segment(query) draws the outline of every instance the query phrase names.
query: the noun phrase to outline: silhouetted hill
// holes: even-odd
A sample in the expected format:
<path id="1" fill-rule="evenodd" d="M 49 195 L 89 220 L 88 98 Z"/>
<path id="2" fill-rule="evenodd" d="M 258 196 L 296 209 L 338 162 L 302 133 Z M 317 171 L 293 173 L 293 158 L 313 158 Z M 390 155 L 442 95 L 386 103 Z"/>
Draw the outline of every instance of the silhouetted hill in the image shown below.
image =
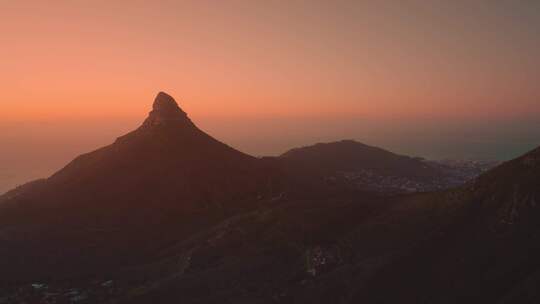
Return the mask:
<path id="1" fill-rule="evenodd" d="M 171 97 L 164 93 L 159 93 L 154 101 L 153 108 L 145 122 L 136 130 L 119 138 L 111 145 L 78 157 L 64 168 L 47 179 L 29 184 L 9 192 L 0 198 L 0 239 L 12 249 L 17 248 L 22 250 L 4 250 L 17 253 L 13 260 L 0 259 L 0 264 L 16 264 L 15 260 L 24 262 L 30 260 L 39 265 L 25 267 L 38 269 L 43 266 L 45 270 L 57 262 L 56 271 L 62 273 L 60 265 L 71 261 L 64 257 L 75 257 L 80 266 L 92 268 L 92 262 L 114 263 L 130 263 L 141 257 L 152 255 L 154 250 L 165 243 L 182 237 L 213 221 L 254 206 L 257 198 L 267 195 L 270 174 L 264 163 L 255 158 L 240 152 L 216 140 L 197 128 Z M 120 260 L 120 251 L 125 254 Z M 17 274 L 24 273 L 18 269 Z"/>
<path id="2" fill-rule="evenodd" d="M 416 192 L 421 191 L 431 191 L 449 187 L 455 185 L 447 180 L 450 176 L 440 167 L 419 158 L 414 158 L 393 153 L 380 148 L 370 146 L 351 140 L 345 140 L 337 142 L 321 143 L 291 150 L 278 157 L 289 167 L 294 169 L 294 173 L 315 176 L 319 176 L 327 181 L 339 184 L 347 184 L 352 188 L 385 193 Z"/>
<path id="3" fill-rule="evenodd" d="M 435 176 L 439 173 L 435 169 L 431 168 L 419 159 L 406 156 L 398 155 L 380 148 L 370 146 L 351 140 L 343 140 L 343 141 L 328 143 L 321 143 L 305 147 L 293 149 L 281 155 L 281 158 L 291 161 L 297 162 L 304 166 L 316 168 L 320 170 L 337 171 L 352 171 L 365 169 L 374 171 L 380 174 L 425 177 L 431 177 Z"/>

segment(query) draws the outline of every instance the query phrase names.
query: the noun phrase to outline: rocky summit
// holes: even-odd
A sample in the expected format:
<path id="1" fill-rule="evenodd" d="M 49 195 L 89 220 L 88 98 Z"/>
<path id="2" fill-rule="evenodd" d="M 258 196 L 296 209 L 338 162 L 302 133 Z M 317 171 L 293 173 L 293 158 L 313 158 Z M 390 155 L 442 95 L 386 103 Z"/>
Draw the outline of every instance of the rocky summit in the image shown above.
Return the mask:
<path id="1" fill-rule="evenodd" d="M 153 106 L 153 110 L 150 112 L 148 117 L 143 124 L 143 126 L 156 126 L 174 123 L 178 124 L 183 123 L 187 125 L 194 126 L 190 120 L 187 115 L 178 105 L 174 98 L 167 94 L 163 92 L 159 92 L 154 101 Z"/>

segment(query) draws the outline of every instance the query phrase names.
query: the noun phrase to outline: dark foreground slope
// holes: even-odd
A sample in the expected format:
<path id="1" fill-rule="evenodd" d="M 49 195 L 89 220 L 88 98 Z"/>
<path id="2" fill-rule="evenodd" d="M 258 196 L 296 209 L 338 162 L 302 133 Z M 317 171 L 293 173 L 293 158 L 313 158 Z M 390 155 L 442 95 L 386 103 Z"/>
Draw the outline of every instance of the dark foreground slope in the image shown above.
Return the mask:
<path id="1" fill-rule="evenodd" d="M 537 257 L 540 252 L 540 212 L 537 204 L 540 192 L 540 150 L 537 149 L 515 160 L 506 163 L 483 175 L 471 186 L 454 193 L 455 197 L 446 199 L 444 203 L 456 206 L 456 212 L 449 214 L 455 218 L 452 224 L 439 232 L 436 237 L 429 239 L 402 259 L 379 272 L 376 277 L 369 285 L 370 293 L 356 295 L 356 300 L 378 298 L 385 300 L 404 298 L 419 302 L 450 303 L 536 303 L 540 298 L 536 287 L 540 285 L 539 276 L 540 264 Z M 391 295 L 382 293 L 390 287 L 393 291 Z"/>
<path id="2" fill-rule="evenodd" d="M 125 299 L 125 303 L 167 303 L 175 299 L 188 303 L 533 303 L 539 302 L 540 264 L 537 258 L 540 253 L 540 215 L 538 209 L 540 152 L 536 150 L 522 157 L 504 164 L 482 176 L 475 183 L 459 189 L 437 193 L 409 195 L 387 198 L 365 195 L 344 196 L 305 201 L 288 201 L 229 220 L 185 247 L 182 266 L 171 276 L 153 281 L 154 285 L 146 285 L 143 294 Z"/>

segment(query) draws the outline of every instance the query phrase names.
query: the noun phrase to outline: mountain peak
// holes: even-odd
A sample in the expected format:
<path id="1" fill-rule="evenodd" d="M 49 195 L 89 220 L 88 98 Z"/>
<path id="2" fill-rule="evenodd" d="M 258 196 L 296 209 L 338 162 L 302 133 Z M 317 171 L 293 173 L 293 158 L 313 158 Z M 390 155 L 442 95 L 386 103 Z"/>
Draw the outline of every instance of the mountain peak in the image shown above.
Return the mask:
<path id="1" fill-rule="evenodd" d="M 153 108 L 154 111 L 167 111 L 171 110 L 174 111 L 178 109 L 179 109 L 179 107 L 177 103 L 172 96 L 164 92 L 159 92 L 156 97 L 154 101 Z"/>
<path id="2" fill-rule="evenodd" d="M 171 122 L 186 122 L 186 121 L 191 123 L 187 115 L 178 105 L 174 98 L 168 94 L 164 92 L 159 92 L 155 98 L 153 105 L 153 108 L 148 117 L 142 126 L 151 126 L 167 124 Z"/>

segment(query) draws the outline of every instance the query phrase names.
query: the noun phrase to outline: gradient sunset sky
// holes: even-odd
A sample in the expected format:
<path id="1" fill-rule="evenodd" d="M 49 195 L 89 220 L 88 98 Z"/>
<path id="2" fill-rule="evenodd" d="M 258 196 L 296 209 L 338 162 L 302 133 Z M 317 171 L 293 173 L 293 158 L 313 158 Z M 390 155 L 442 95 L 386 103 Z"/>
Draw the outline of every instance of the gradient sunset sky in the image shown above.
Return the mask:
<path id="1" fill-rule="evenodd" d="M 277 155 L 292 147 L 348 138 L 383 147 L 399 153 L 436 158 L 506 159 L 514 157 L 540 144 L 540 1 L 154 1 L 24 1 L 0 1 L 0 192 L 27 179 L 47 176 L 77 155 L 110 143 L 118 136 L 136 127 L 145 117 L 157 92 L 165 91 L 173 96 L 199 127 L 228 144 L 253 155 Z"/>

